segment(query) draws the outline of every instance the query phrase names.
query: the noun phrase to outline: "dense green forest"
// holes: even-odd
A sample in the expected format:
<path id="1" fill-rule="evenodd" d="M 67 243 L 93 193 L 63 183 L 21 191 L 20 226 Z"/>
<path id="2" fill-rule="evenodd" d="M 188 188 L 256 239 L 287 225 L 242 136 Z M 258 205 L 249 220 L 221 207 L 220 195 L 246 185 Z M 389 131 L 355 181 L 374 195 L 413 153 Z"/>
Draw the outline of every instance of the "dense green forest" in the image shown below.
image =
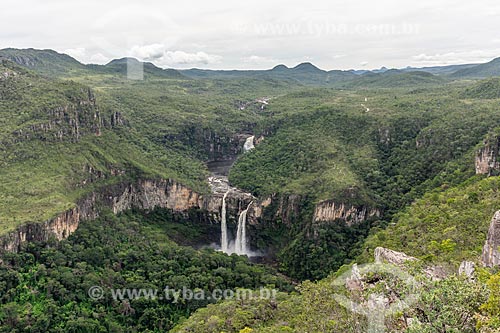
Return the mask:
<path id="1" fill-rule="evenodd" d="M 136 299 L 114 300 L 110 290 L 127 288 L 163 290 L 167 287 L 173 290 L 204 290 L 208 292 L 215 289 L 226 289 L 267 287 L 289 292 L 292 287 L 288 281 L 269 268 L 251 264 L 247 258 L 235 255 L 229 256 L 210 249 L 196 250 L 192 248 L 179 246 L 168 237 L 169 232 L 176 224 L 170 212 L 164 210 L 144 214 L 131 212 L 117 217 L 111 214 L 83 224 L 69 239 L 60 242 L 30 243 L 20 254 L 4 254 L 1 259 L 0 310 L 0 332 L 137 332 L 170 330 L 181 318 L 187 318 L 191 312 L 214 301 L 212 300 L 182 300 L 177 303 L 157 297 L 143 297 Z M 103 298 L 91 299 L 86 292 L 93 286 L 104 288 Z"/>

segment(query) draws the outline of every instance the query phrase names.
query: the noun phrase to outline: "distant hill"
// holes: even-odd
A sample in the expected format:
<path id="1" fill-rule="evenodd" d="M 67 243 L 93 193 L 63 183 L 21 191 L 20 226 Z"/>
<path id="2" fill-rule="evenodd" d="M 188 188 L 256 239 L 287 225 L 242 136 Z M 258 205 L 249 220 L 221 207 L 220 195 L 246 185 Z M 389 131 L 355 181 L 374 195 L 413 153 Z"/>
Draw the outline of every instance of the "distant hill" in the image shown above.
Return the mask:
<path id="1" fill-rule="evenodd" d="M 5 59 L 13 62 L 19 65 L 33 70 L 40 74 L 50 77 L 62 77 L 77 76 L 86 72 L 110 73 L 113 74 L 120 73 L 126 75 L 128 62 L 137 65 L 142 64 L 137 59 L 131 58 L 126 58 L 116 59 L 105 65 L 94 65 L 96 64 L 85 65 L 68 55 L 59 53 L 53 50 L 19 49 L 8 48 L 0 50 L 0 59 Z M 151 76 L 166 78 L 187 78 L 176 70 L 172 69 L 162 69 L 149 62 L 143 63 L 144 73 L 146 77 Z"/>
<path id="2" fill-rule="evenodd" d="M 372 87 L 370 88 L 378 87 L 382 88 L 405 87 L 432 85 L 441 84 L 447 81 L 446 80 L 433 74 L 421 71 L 411 72 L 406 73 L 399 70 L 392 69 L 382 73 L 374 73 L 370 72 L 362 75 L 351 81 L 346 83 L 344 87 Z"/>
<path id="3" fill-rule="evenodd" d="M 493 99 L 500 98 L 500 78 L 490 78 L 492 79 L 487 79 L 479 82 L 473 86 L 466 89 L 463 95 L 467 98 Z"/>
<path id="4" fill-rule="evenodd" d="M 75 59 L 65 54 L 62 54 L 52 50 L 20 49 L 7 48 L 0 50 L 0 58 L 4 58 L 24 67 L 35 70 L 39 73 L 47 76 L 64 75 L 74 71 L 83 69 L 86 66 L 79 62 Z"/>
<path id="5" fill-rule="evenodd" d="M 408 67 L 401 69 L 400 70 L 404 72 L 413 72 L 417 71 L 430 73 L 436 75 L 446 75 L 454 73 L 459 70 L 470 68 L 475 66 L 478 64 L 462 64 L 458 65 L 437 66 L 427 67 L 418 67 L 420 68 L 412 67 Z"/>
<path id="6" fill-rule="evenodd" d="M 223 79 L 248 78 L 275 79 L 289 81 L 293 81 L 304 85 L 317 86 L 327 86 L 356 77 L 356 74 L 349 71 L 343 71 L 339 70 L 327 71 L 323 70 L 308 62 L 304 62 L 294 67 L 290 68 L 282 64 L 276 66 L 269 70 L 214 70 L 192 69 L 180 71 L 185 75 L 192 78 L 213 78 Z"/>
<path id="7" fill-rule="evenodd" d="M 451 76 L 455 78 L 484 78 L 496 76 L 500 76 L 500 58 L 496 58 L 491 61 L 483 64 L 476 65 L 472 67 L 458 70 L 459 71 L 454 72 Z"/>
<path id="8" fill-rule="evenodd" d="M 142 64 L 145 76 L 149 75 L 154 76 L 165 78 L 176 78 L 180 79 L 187 78 L 178 71 L 174 69 L 163 69 L 158 67 L 152 63 L 148 62 L 141 62 L 134 58 L 122 58 L 113 60 L 104 66 L 90 66 L 96 69 L 103 71 L 110 71 L 116 73 L 120 73 L 126 75 L 128 70 L 129 65 L 136 67 L 140 66 Z"/>
<path id="9" fill-rule="evenodd" d="M 324 73 L 324 71 L 320 69 L 311 63 L 310 62 L 306 62 L 298 65 L 293 68 L 292 67 L 292 71 L 296 72 L 300 72 L 319 73 Z"/>

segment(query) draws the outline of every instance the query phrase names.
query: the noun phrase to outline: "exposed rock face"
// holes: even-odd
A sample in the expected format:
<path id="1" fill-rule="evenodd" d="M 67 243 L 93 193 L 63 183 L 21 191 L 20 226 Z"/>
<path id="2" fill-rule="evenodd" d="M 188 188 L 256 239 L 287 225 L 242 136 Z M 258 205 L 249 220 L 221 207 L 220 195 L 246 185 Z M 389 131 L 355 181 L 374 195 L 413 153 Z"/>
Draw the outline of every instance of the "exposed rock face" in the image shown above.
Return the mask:
<path id="1" fill-rule="evenodd" d="M 263 213 L 264 208 L 268 206 L 271 202 L 270 198 L 264 200 L 260 200 L 251 194 L 234 187 L 230 186 L 227 176 L 221 175 L 214 175 L 208 178 L 212 193 L 210 196 L 206 196 L 198 203 L 200 207 L 206 211 L 213 213 L 214 217 L 217 221 L 220 221 L 220 216 L 219 211 L 222 206 L 222 199 L 227 191 L 226 203 L 227 219 L 236 221 L 237 218 L 242 211 L 248 208 L 247 215 L 247 220 L 249 224 L 257 224 Z"/>
<path id="2" fill-rule="evenodd" d="M 117 127 L 121 126 L 126 125 L 127 122 L 126 121 L 121 113 L 122 112 L 113 112 L 110 118 L 110 123 L 111 127 Z"/>
<path id="3" fill-rule="evenodd" d="M 99 215 L 99 208 L 110 208 L 115 214 L 133 208 L 148 210 L 158 207 L 171 209 L 175 212 L 182 213 L 192 208 L 202 209 L 212 214 L 214 218 L 220 214 L 219 210 L 222 204 L 222 195 L 216 194 L 203 196 L 187 187 L 172 180 L 140 180 L 134 183 L 123 183 L 106 187 L 98 192 L 94 192 L 78 202 L 75 207 L 64 212 L 52 219 L 41 223 L 30 223 L 20 226 L 14 231 L 0 238 L 0 250 L 13 251 L 18 251 L 24 242 L 33 241 L 46 241 L 53 237 L 58 240 L 66 238 L 78 228 L 79 223 L 83 220 L 96 219 Z M 242 206 L 251 202 L 250 198 L 243 198 L 236 196 L 228 201 L 228 208 L 239 212 Z"/>
<path id="4" fill-rule="evenodd" d="M 222 133 L 216 132 L 211 129 L 201 127 L 197 125 L 194 125 L 183 128 L 178 134 L 172 135 L 168 135 L 164 140 L 171 141 L 179 141 L 186 145 L 190 146 L 197 150 L 202 158 L 207 162 L 235 159 L 242 151 L 244 142 L 249 135 L 247 134 L 242 134 Z"/>
<path id="5" fill-rule="evenodd" d="M 377 247 L 374 252 L 374 258 L 376 263 L 381 263 L 385 262 L 391 264 L 401 267 L 407 262 L 412 261 L 418 261 L 419 259 L 408 255 L 402 252 L 398 252 L 393 250 L 381 247 Z M 427 276 L 433 280 L 440 280 L 446 277 L 447 273 L 444 267 L 436 265 L 432 265 L 424 268 L 423 271 Z"/>
<path id="6" fill-rule="evenodd" d="M 116 214 L 134 208 L 149 210 L 156 208 L 166 208 L 178 213 L 185 213 L 191 209 L 201 209 L 209 214 L 208 218 L 215 221 L 219 221 L 222 198 L 225 192 L 216 192 L 206 195 L 202 195 L 173 180 L 158 179 L 158 180 L 144 179 L 133 183 L 127 182 L 109 186 L 97 192 L 93 192 L 78 202 L 74 208 L 60 214 L 51 220 L 40 223 L 29 223 L 19 227 L 14 231 L 0 238 L 0 250 L 13 251 L 18 251 L 24 242 L 35 241 L 47 241 L 52 237 L 58 240 L 66 238 L 77 229 L 80 221 L 94 219 L 99 216 L 99 208 L 109 208 Z M 259 201 L 250 194 L 234 189 L 226 200 L 227 210 L 232 217 L 236 218 L 242 210 L 246 209 L 250 202 L 254 203 L 249 210 L 249 223 L 256 223 L 261 216 L 263 208 L 269 205 L 269 200 Z"/>
<path id="7" fill-rule="evenodd" d="M 23 243 L 33 241 L 46 241 L 52 238 L 59 240 L 66 238 L 77 229 L 80 221 L 88 219 L 93 219 L 97 217 L 98 213 L 96 209 L 96 196 L 92 194 L 77 204 L 77 206 L 62 213 L 50 220 L 42 223 L 30 223 L 20 226 L 14 231 L 0 238 L 0 250 L 15 252 L 19 251 Z"/>
<path id="8" fill-rule="evenodd" d="M 472 280 L 474 279 L 475 269 L 475 263 L 470 261 L 462 261 L 459 268 L 459 275 L 463 274 L 468 278 Z"/>
<path id="9" fill-rule="evenodd" d="M 379 210 L 366 207 L 362 206 L 363 207 L 347 206 L 342 203 L 339 204 L 334 202 L 333 200 L 326 200 L 321 202 L 316 205 L 315 210 L 313 217 L 313 222 L 321 222 L 334 221 L 338 219 L 345 221 L 348 226 L 349 226 L 365 221 L 367 218 L 375 216 L 380 216 L 380 212 Z"/>
<path id="10" fill-rule="evenodd" d="M 498 160 L 500 149 L 500 137 L 494 136 L 489 138 L 484 141 L 484 146 L 477 152 L 475 160 L 475 166 L 476 174 L 485 174 L 489 176 L 493 175 L 497 175 L 500 171 L 500 163 Z"/>
<path id="11" fill-rule="evenodd" d="M 401 265 L 408 261 L 418 260 L 414 257 L 409 256 L 404 253 L 381 247 L 377 247 L 374 251 L 374 256 L 375 262 L 379 263 L 384 262 L 388 262 L 388 263 L 400 266 Z"/>
<path id="12" fill-rule="evenodd" d="M 487 267 L 491 267 L 500 265 L 500 255 L 499 251 L 500 241 L 500 211 L 497 211 L 492 218 L 488 232 L 487 239 L 483 248 L 482 257 L 482 261 L 483 265 Z"/>
<path id="13" fill-rule="evenodd" d="M 280 217 L 282 221 L 286 224 L 290 225 L 294 219 L 299 216 L 300 202 L 302 198 L 298 195 L 294 194 L 291 194 L 286 196 L 280 196 L 278 200 L 279 200 L 279 204 L 276 213 L 276 217 Z M 272 201 L 277 199 L 275 196 L 270 199 L 272 203 Z"/>
<path id="14" fill-rule="evenodd" d="M 424 268 L 424 272 L 427 276 L 433 280 L 441 280 L 447 277 L 449 275 L 448 274 L 443 266 L 436 265 L 432 265 Z"/>
<path id="15" fill-rule="evenodd" d="M 100 135 L 103 127 L 107 124 L 102 118 L 93 93 L 90 89 L 83 89 L 81 98 L 78 101 L 72 102 L 50 109 L 40 111 L 39 117 L 41 121 L 36 124 L 32 124 L 17 130 L 13 134 L 15 137 L 14 141 L 28 140 L 33 139 L 47 141 L 69 141 L 76 142 L 83 136 L 89 134 Z"/>

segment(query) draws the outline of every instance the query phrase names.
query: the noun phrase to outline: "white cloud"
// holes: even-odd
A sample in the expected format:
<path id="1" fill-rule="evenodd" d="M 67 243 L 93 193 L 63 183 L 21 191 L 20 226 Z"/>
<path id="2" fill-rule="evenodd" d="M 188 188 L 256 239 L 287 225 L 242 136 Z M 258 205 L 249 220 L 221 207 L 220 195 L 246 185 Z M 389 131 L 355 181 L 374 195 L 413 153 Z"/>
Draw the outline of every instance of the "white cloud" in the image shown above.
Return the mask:
<path id="1" fill-rule="evenodd" d="M 159 43 L 157 44 L 144 45 L 140 46 L 136 45 L 129 50 L 129 55 L 143 61 L 150 61 L 161 67 L 172 66 L 184 66 L 207 65 L 219 63 L 222 58 L 221 56 L 207 53 L 202 51 L 192 52 L 193 53 L 177 50 L 173 51 L 167 50 L 165 45 Z"/>
<path id="2" fill-rule="evenodd" d="M 105 56 L 101 53 L 95 53 L 97 54 L 93 54 L 90 58 L 90 63 L 97 64 L 104 64 L 108 63 L 111 59 L 109 57 Z"/>
<path id="3" fill-rule="evenodd" d="M 82 59 L 86 58 L 86 49 L 82 47 L 80 47 L 78 48 L 67 49 L 62 52 L 73 57 L 77 59 Z"/>
<path id="4" fill-rule="evenodd" d="M 164 56 L 165 50 L 165 46 L 162 44 L 150 44 L 152 45 L 137 46 L 137 45 L 131 48 L 130 55 L 133 57 L 135 57 L 142 60 L 152 60 L 160 58 Z"/>
<path id="5" fill-rule="evenodd" d="M 246 63 L 262 64 L 265 63 L 277 63 L 277 61 L 276 60 L 272 58 L 254 55 L 250 55 L 252 56 L 244 57 L 242 60 Z"/>
<path id="6" fill-rule="evenodd" d="M 190 53 L 182 51 L 166 51 L 162 58 L 157 59 L 159 63 L 171 66 L 176 65 L 197 65 L 201 64 L 206 65 L 212 64 L 219 63 L 222 57 L 218 55 L 209 54 L 200 51 L 195 53 Z"/>
<path id="7" fill-rule="evenodd" d="M 500 56 L 500 49 L 494 49 L 490 50 L 477 50 L 457 52 L 438 53 L 429 55 L 424 53 L 412 57 L 414 64 L 427 66 L 432 65 L 449 65 L 456 64 L 473 63 L 486 62 L 491 60 L 496 57 Z"/>
<path id="8" fill-rule="evenodd" d="M 368 65 L 368 62 L 366 61 L 364 61 L 359 64 L 363 67 L 364 67 Z"/>
<path id="9" fill-rule="evenodd" d="M 85 48 L 82 47 L 67 49 L 62 52 L 67 54 L 81 62 L 85 64 L 91 63 L 94 64 L 106 64 L 112 59 L 100 53 L 93 53 Z"/>

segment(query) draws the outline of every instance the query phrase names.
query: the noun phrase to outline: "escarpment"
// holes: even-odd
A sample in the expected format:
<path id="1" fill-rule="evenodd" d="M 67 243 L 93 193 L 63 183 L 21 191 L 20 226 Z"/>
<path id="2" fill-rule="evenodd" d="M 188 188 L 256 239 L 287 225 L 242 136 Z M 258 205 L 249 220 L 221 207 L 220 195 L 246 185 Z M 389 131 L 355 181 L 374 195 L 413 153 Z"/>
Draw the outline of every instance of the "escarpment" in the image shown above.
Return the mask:
<path id="1" fill-rule="evenodd" d="M 199 127 L 199 126 L 185 126 L 179 133 L 169 135 L 164 138 L 165 141 L 178 141 L 187 146 L 193 147 L 201 159 L 207 162 L 230 160 L 235 160 L 238 155 L 243 152 L 243 145 L 246 139 L 250 135 L 242 134 L 235 134 L 219 132 L 212 129 Z M 249 133 L 252 130 L 248 129 Z"/>
<path id="2" fill-rule="evenodd" d="M 313 222 L 325 222 L 339 220 L 343 220 L 349 226 L 362 222 L 371 217 L 379 217 L 381 213 L 378 209 L 372 208 L 365 206 L 359 206 L 359 207 L 342 203 L 337 203 L 332 200 L 326 200 L 320 202 L 316 205 L 313 217 Z"/>
<path id="3" fill-rule="evenodd" d="M 150 210 L 156 208 L 165 208 L 181 214 L 186 213 L 191 209 L 198 209 L 207 213 L 208 220 L 219 222 L 223 194 L 219 193 L 200 194 L 174 180 L 168 179 L 142 179 L 135 182 L 126 182 L 107 186 L 97 191 L 92 192 L 76 203 L 74 207 L 47 221 L 28 223 L 5 235 L 0 238 L 0 250 L 11 251 L 19 251 L 22 247 L 23 243 L 31 241 L 47 241 L 52 238 L 59 240 L 66 238 L 76 230 L 81 221 L 97 218 L 104 207 L 116 214 L 134 208 L 145 210 Z M 239 191 L 235 191 L 227 200 L 228 211 L 232 212 L 233 217 L 247 207 L 249 203 L 255 200 L 255 204 L 249 213 L 254 224 L 261 217 L 262 211 L 262 206 L 259 201 L 249 194 Z"/>
<path id="4" fill-rule="evenodd" d="M 80 88 L 80 95 L 73 100 L 69 100 L 56 107 L 48 108 L 44 108 L 37 111 L 37 122 L 33 124 L 29 124 L 15 130 L 12 134 L 14 142 L 33 140 L 38 140 L 46 142 L 66 141 L 73 142 L 78 142 L 84 135 L 90 135 L 101 136 L 103 129 L 123 126 L 128 123 L 120 112 L 114 112 L 109 117 L 101 112 L 94 95 L 91 89 L 85 88 Z"/>
<path id="5" fill-rule="evenodd" d="M 500 265 L 500 255 L 499 251 L 500 241 L 500 211 L 497 211 L 492 218 L 488 232 L 487 239 L 483 247 L 482 256 L 482 262 L 484 266 L 491 267 Z"/>
<path id="6" fill-rule="evenodd" d="M 27 125 L 13 132 L 14 141 L 27 140 L 32 139 L 46 141 L 71 141 L 76 142 L 83 136 L 89 134 L 100 135 L 102 130 L 108 123 L 102 116 L 96 102 L 95 96 L 91 90 L 81 88 L 80 95 L 75 101 L 69 101 L 59 106 L 51 108 L 39 110 L 37 115 L 40 120 L 34 124 Z"/>
<path id="7" fill-rule="evenodd" d="M 483 141 L 483 146 L 476 152 L 475 163 L 475 168 L 476 174 L 484 174 L 489 176 L 498 175 L 500 172 L 500 163 L 498 160 L 500 149 L 500 136 L 496 135 L 491 135 Z"/>

